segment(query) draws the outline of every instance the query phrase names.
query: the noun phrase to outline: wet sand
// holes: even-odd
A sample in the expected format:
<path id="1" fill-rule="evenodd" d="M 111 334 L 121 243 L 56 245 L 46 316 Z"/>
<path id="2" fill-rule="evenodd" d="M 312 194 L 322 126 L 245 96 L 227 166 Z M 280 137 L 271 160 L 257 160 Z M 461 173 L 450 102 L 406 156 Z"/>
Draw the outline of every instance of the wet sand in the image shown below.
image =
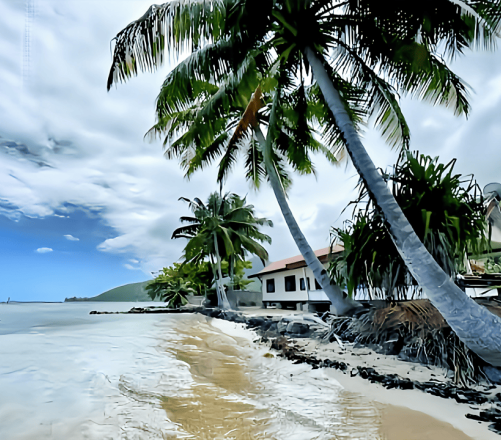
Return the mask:
<path id="1" fill-rule="evenodd" d="M 321 359 L 333 359 L 347 363 L 351 367 L 345 372 L 329 368 L 325 370 L 326 374 L 339 382 L 345 390 L 355 393 L 370 401 L 386 405 L 394 410 L 387 409 L 381 412 L 382 422 L 381 429 L 382 439 L 389 440 L 418 439 L 443 440 L 448 438 L 455 439 L 499 440 L 500 436 L 488 429 L 488 424 L 465 418 L 466 413 L 476 414 L 482 409 L 490 408 L 490 404 L 478 405 L 459 404 L 455 400 L 442 398 L 428 394 L 416 389 L 412 390 L 387 389 L 379 384 L 374 384 L 360 377 L 350 377 L 349 370 L 356 366 L 373 367 L 381 374 L 397 374 L 401 377 L 419 381 L 428 381 L 445 382 L 451 379 L 442 368 L 401 361 L 395 356 L 387 356 L 379 354 L 367 348 L 354 348 L 352 344 L 345 344 L 344 349 L 335 342 L 329 343 L 306 338 L 295 340 L 295 346 L 304 349 L 306 353 Z M 255 307 L 246 307 L 239 310 L 247 316 L 288 316 L 299 313 L 290 310 L 274 309 L 263 309 Z M 412 417 L 406 412 L 405 422 L 399 423 L 400 417 L 391 414 L 401 414 L 409 410 Z M 493 395 L 501 392 L 501 387 L 498 386 L 489 392 Z"/>
<path id="2" fill-rule="evenodd" d="M 380 430 L 383 439 L 392 440 L 469 440 L 471 438 L 448 423 L 440 421 L 426 414 L 410 410 L 406 408 L 393 405 L 386 405 L 382 407 L 381 416 L 381 423 Z"/>
<path id="3" fill-rule="evenodd" d="M 184 396 L 164 397 L 163 406 L 170 420 L 179 425 L 189 438 L 200 439 L 310 439 L 419 440 L 471 440 L 472 438 L 450 424 L 424 413 L 399 406 L 373 400 L 373 393 L 366 394 L 347 390 L 344 384 L 353 378 L 332 377 L 331 372 L 323 369 L 313 370 L 308 366 L 297 366 L 286 360 L 267 357 L 271 353 L 264 347 L 251 347 L 248 337 L 239 337 L 235 335 L 240 325 L 194 315 L 199 324 L 192 322 L 187 328 L 185 322 L 178 324 L 176 331 L 183 341 L 181 346 L 175 348 L 177 359 L 187 363 L 194 380 L 192 387 Z M 307 413 L 293 410 L 294 397 L 314 403 L 316 409 Z M 290 392 L 283 392 L 279 403 L 273 395 L 281 388 L 276 385 L 285 384 Z M 305 428 L 302 434 L 296 435 L 295 431 Z M 224 332 L 211 334 L 217 328 Z"/>

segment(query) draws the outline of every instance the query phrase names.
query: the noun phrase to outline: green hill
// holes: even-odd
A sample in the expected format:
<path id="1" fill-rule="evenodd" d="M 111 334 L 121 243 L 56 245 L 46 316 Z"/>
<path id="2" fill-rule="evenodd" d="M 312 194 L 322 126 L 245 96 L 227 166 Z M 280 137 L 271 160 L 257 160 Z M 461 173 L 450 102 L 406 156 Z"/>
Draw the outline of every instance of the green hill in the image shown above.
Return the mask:
<path id="1" fill-rule="evenodd" d="M 151 299 L 147 294 L 145 288 L 146 284 L 150 281 L 145 281 L 143 282 L 133 283 L 120 286 L 109 290 L 97 296 L 89 298 L 66 298 L 64 302 L 81 301 L 92 301 L 115 302 L 144 302 L 151 301 Z"/>

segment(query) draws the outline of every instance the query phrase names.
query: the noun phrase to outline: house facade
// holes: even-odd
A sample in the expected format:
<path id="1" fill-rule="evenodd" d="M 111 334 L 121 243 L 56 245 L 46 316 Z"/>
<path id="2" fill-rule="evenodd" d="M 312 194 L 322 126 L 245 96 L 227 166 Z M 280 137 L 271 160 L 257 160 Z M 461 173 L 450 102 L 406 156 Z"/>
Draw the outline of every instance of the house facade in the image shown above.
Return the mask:
<path id="1" fill-rule="evenodd" d="M 292 308 L 300 309 L 323 308 L 328 309 L 330 305 L 328 298 L 315 278 L 312 271 L 307 265 L 303 257 L 300 255 L 278 261 L 270 264 L 257 273 L 249 276 L 249 278 L 258 277 L 262 283 L 263 307 L 274 305 L 281 308 Z M 315 251 L 315 254 L 322 264 L 327 268 L 331 254 L 331 248 L 328 247 Z M 336 254 L 343 251 L 343 247 L 337 245 L 332 248 L 332 254 Z"/>

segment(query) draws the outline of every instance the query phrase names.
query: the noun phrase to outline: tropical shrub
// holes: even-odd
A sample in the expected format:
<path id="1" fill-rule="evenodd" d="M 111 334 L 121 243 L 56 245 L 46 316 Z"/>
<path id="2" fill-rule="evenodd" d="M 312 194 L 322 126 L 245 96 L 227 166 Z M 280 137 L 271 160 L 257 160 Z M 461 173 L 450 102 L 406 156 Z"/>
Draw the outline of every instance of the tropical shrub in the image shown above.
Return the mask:
<path id="1" fill-rule="evenodd" d="M 485 273 L 501 273 L 501 258 L 497 256 L 498 257 L 488 257 L 485 263 Z"/>
<path id="2" fill-rule="evenodd" d="M 448 275 L 454 277 L 465 270 L 464 264 L 467 253 L 477 254 L 488 248 L 489 244 L 486 235 L 485 211 L 481 192 L 473 177 L 464 178 L 459 174 L 453 174 L 455 159 L 445 165 L 438 162 L 437 158 L 404 151 L 400 155 L 392 173 L 383 173 L 384 180 L 390 185 L 393 195 L 418 236 L 432 256 Z M 350 296 L 358 288 L 365 288 L 372 296 L 380 298 L 403 298 L 409 286 L 414 286 L 416 293 L 418 288 L 394 245 L 382 215 L 370 199 L 363 208 L 359 207 L 368 195 L 367 190 L 360 183 L 360 192 L 355 204 L 353 219 L 342 228 L 332 228 L 331 233 L 334 241 L 343 243 L 346 251 L 330 265 L 330 274 L 333 281 L 347 287 Z"/>
<path id="3" fill-rule="evenodd" d="M 174 263 L 172 267 L 163 268 L 161 273 L 146 286 L 146 291 L 152 300 L 159 299 L 167 303 L 169 307 L 178 307 L 188 303 L 187 296 L 192 295 L 204 295 L 206 288 L 212 284 L 212 275 L 207 263 L 202 263 L 198 265 L 188 263 L 184 264 Z"/>

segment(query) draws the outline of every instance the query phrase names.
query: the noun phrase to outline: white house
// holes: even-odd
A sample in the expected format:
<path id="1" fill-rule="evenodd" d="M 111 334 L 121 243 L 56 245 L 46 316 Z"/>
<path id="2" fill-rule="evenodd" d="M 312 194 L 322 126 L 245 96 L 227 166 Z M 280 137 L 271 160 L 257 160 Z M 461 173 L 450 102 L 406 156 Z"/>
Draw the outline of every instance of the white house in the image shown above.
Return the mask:
<path id="1" fill-rule="evenodd" d="M 330 302 L 319 284 L 316 280 L 311 269 L 307 265 L 302 255 L 293 257 L 278 261 L 270 264 L 257 273 L 249 276 L 249 278 L 258 277 L 262 282 L 263 306 L 274 305 L 281 308 L 293 307 L 299 309 L 305 309 L 311 307 L 329 309 Z M 330 247 L 325 248 L 313 251 L 325 268 L 328 266 Z M 345 249 L 342 246 L 336 245 L 332 249 L 333 254 L 341 252 Z"/>
<path id="2" fill-rule="evenodd" d="M 259 272 L 249 276 L 249 278 L 258 277 L 262 283 L 262 299 L 264 307 L 275 305 L 280 308 L 293 308 L 305 310 L 329 310 L 330 302 L 319 284 L 316 280 L 311 269 L 306 264 L 301 254 L 290 258 L 274 262 L 265 267 Z M 463 280 L 465 293 L 471 297 L 483 297 L 497 294 L 496 290 L 491 290 L 492 286 L 501 285 L 500 275 L 493 274 L 486 277 L 467 275 L 458 277 Z M 325 268 L 328 268 L 330 247 L 314 251 L 316 255 Z M 373 295 L 363 289 L 357 289 L 354 300 L 368 300 L 375 299 Z M 415 295 L 410 287 L 407 299 L 427 298 L 424 294 Z M 343 251 L 343 246 L 335 245 L 332 249 L 332 256 Z"/>

